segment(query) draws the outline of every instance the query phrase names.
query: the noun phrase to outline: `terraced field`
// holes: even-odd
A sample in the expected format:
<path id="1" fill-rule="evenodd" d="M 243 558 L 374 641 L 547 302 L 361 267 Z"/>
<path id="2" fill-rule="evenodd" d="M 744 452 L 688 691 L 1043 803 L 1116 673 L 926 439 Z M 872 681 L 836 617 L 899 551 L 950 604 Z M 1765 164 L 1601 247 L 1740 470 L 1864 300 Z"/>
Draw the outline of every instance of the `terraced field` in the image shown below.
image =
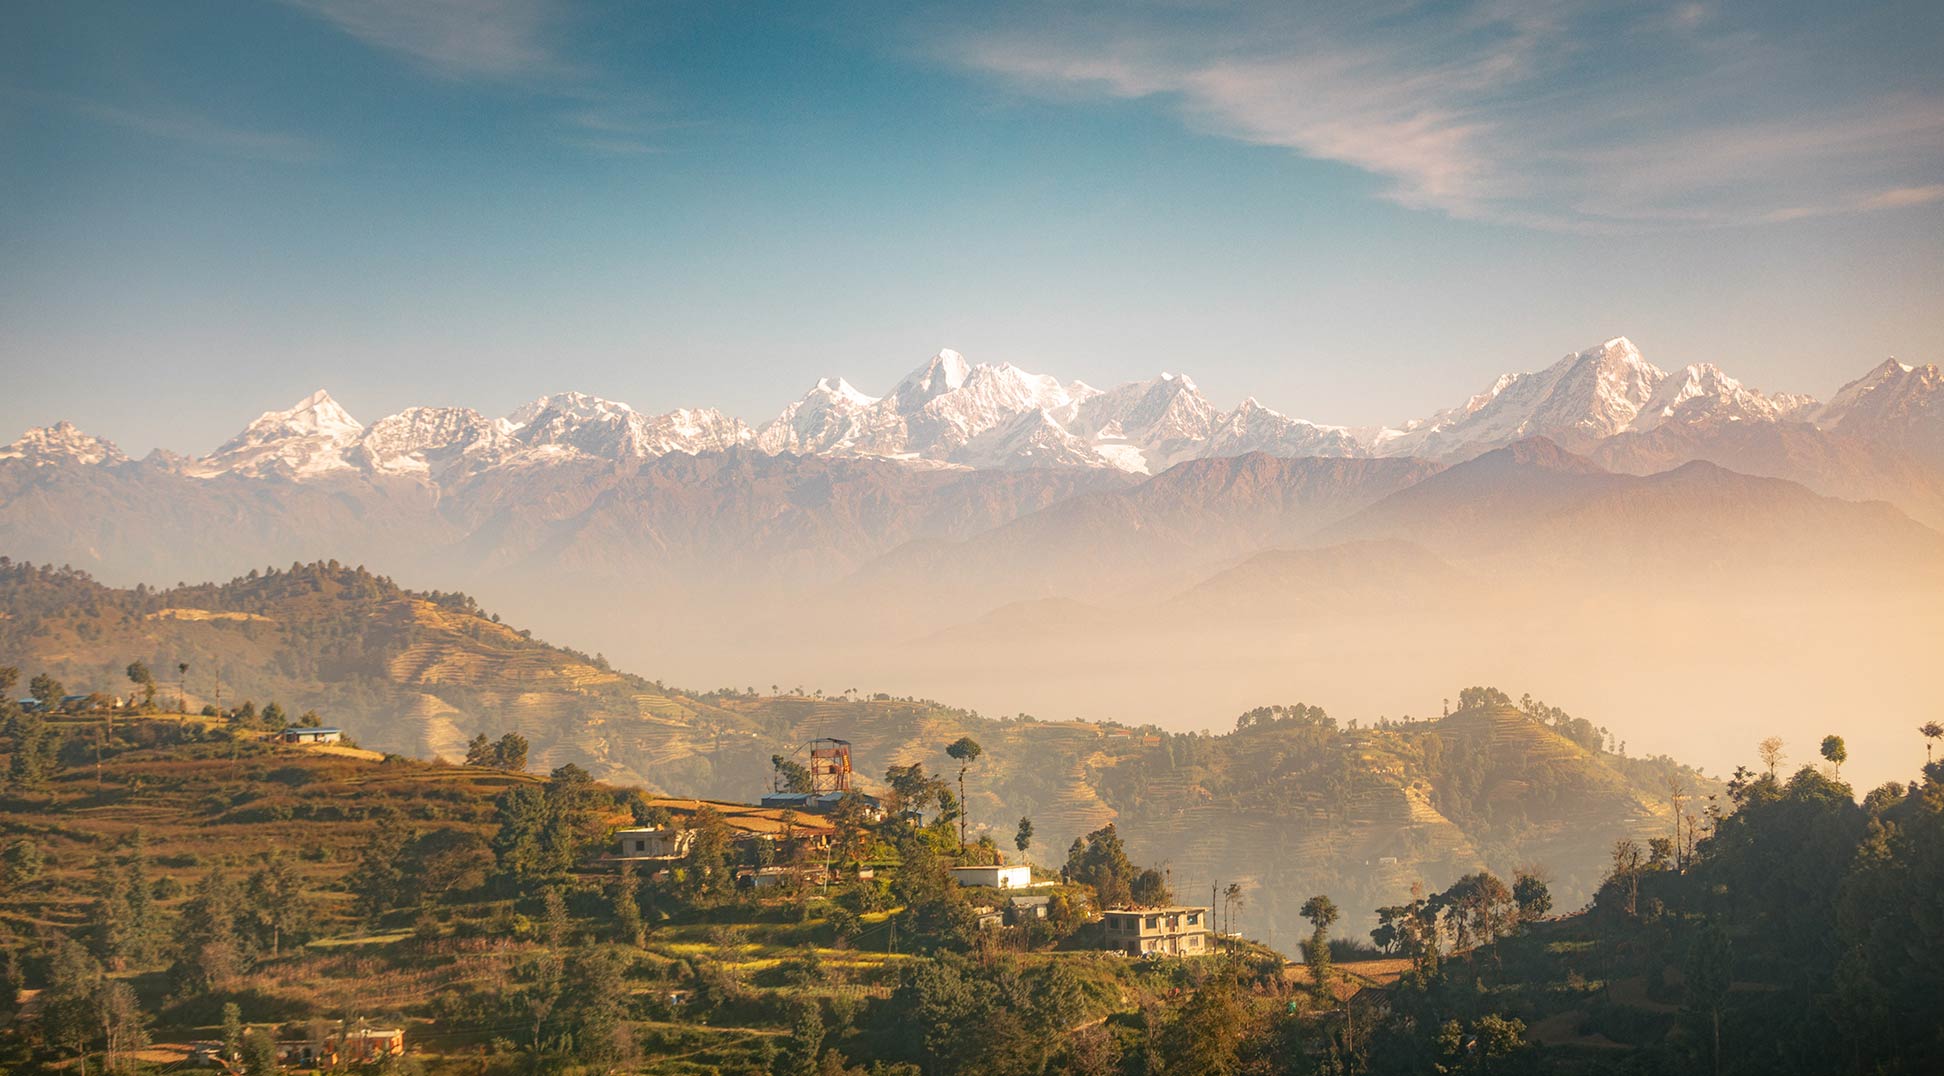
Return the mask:
<path id="1" fill-rule="evenodd" d="M 1510 706 L 1479 706 L 1435 722 L 1346 729 L 1331 721 L 1276 719 L 1221 735 L 1173 734 L 1106 723 L 995 720 L 936 702 L 875 696 L 689 694 L 610 668 L 600 659 L 536 641 L 496 621 L 463 596 L 410 593 L 358 569 L 319 564 L 176 592 L 115 591 L 77 575 L 17 567 L 0 574 L 0 661 L 60 676 L 71 690 L 126 691 L 125 663 L 138 657 L 164 673 L 187 661 L 192 670 L 179 688 L 194 709 L 212 697 L 220 674 L 224 701 L 278 699 L 289 713 L 312 709 L 371 749 L 459 760 L 472 736 L 517 731 L 529 739 L 534 771 L 575 763 L 601 779 L 665 794 L 750 802 L 771 788 L 771 756 L 790 756 L 819 736 L 851 740 L 860 787 L 876 791 L 887 768 L 915 764 L 956 779 L 946 745 L 970 735 L 984 750 L 966 777 L 969 825 L 1009 851 L 1019 818 L 1035 820 L 1034 861 L 1060 863 L 1073 838 L 1115 822 L 1135 859 L 1167 867 L 1179 895 L 1197 898 L 1213 885 L 1244 884 L 1240 926 L 1275 943 L 1293 938 L 1296 907 L 1311 893 L 1328 892 L 1354 917 L 1406 896 L 1415 881 L 1438 887 L 1468 870 L 1538 864 L 1552 875 L 1558 907 L 1571 907 L 1591 890 L 1614 840 L 1670 834 L 1670 810 L 1652 765 L 1591 751 Z M 1688 773 L 1698 796 L 1712 786 Z"/>

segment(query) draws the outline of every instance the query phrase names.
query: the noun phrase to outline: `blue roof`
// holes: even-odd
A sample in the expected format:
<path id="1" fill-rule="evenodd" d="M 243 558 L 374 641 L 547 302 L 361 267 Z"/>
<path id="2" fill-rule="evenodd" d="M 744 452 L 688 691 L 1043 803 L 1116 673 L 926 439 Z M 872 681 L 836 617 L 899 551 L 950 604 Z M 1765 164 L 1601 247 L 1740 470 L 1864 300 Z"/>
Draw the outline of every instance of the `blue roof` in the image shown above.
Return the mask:
<path id="1" fill-rule="evenodd" d="M 341 734 L 342 730 L 336 727 L 300 727 L 286 728 L 286 734 L 312 735 L 332 733 Z"/>

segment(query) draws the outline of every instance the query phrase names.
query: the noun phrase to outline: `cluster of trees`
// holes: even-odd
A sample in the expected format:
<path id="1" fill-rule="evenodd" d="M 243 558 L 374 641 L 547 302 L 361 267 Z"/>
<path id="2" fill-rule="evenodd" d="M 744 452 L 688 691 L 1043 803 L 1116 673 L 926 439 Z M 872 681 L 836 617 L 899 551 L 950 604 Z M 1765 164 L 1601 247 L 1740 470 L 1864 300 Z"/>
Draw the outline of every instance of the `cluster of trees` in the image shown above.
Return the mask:
<path id="1" fill-rule="evenodd" d="M 1337 727 L 1336 721 L 1321 707 L 1299 703 L 1291 705 L 1276 705 L 1256 708 L 1239 715 L 1235 727 L 1239 731 L 1251 728 L 1273 728 L 1281 726 L 1314 726 L 1334 731 Z"/>
<path id="2" fill-rule="evenodd" d="M 494 854 L 485 837 L 471 829 L 454 826 L 436 826 L 422 830 L 414 828 L 394 810 L 381 812 L 348 880 L 357 914 L 372 920 L 401 909 L 424 909 L 453 896 L 475 893 L 485 885 Z"/>
<path id="3" fill-rule="evenodd" d="M 1130 862 L 1115 825 L 1110 824 L 1075 840 L 1069 849 L 1064 873 L 1069 882 L 1091 886 L 1103 908 L 1130 906 L 1154 907 L 1171 904 L 1174 898 L 1165 874 L 1154 868 L 1139 868 Z"/>
<path id="4" fill-rule="evenodd" d="M 1414 892 L 1412 901 L 1377 909 L 1378 925 L 1371 933 L 1372 941 L 1383 951 L 1409 957 L 1420 976 L 1434 974 L 1447 947 L 1460 951 L 1492 943 L 1516 931 L 1521 926 L 1547 915 L 1553 903 L 1547 883 L 1535 870 L 1520 870 L 1510 887 L 1488 870 L 1463 876 L 1445 890 L 1428 896 Z"/>
<path id="5" fill-rule="evenodd" d="M 526 771 L 530 746 L 528 740 L 518 732 L 510 731 L 505 733 L 497 740 L 492 740 L 483 732 L 477 735 L 469 742 L 465 762 L 468 766 L 482 767 L 521 772 Z"/>
<path id="6" fill-rule="evenodd" d="M 958 956 L 943 955 L 916 965 L 907 972 L 888 1002 L 875 1011 L 867 1029 L 873 1057 L 915 1065 L 930 1076 L 981 1073 L 1003 1076 L 1072 1071 L 1075 1062 L 1105 1059 L 1099 1035 L 1074 1034 L 1091 1007 L 1083 981 L 1062 961 L 1027 967 L 1012 959 L 997 959 L 983 966 Z"/>
<path id="7" fill-rule="evenodd" d="M 63 1056 L 100 1055 L 107 1072 L 132 1071 L 135 1053 L 147 1045 L 151 1020 L 136 992 L 130 974 L 165 967 L 171 995 L 182 1000 L 237 989 L 262 962 L 276 959 L 287 946 L 303 938 L 309 906 L 305 888 L 291 861 L 277 854 L 266 857 L 239 882 L 224 868 L 214 868 L 197 883 L 172 919 L 161 912 L 160 902 L 181 892 L 174 879 L 154 877 L 144 836 L 137 830 L 102 850 L 95 862 L 86 922 L 78 932 L 47 932 L 36 945 L 8 947 L 0 973 L 0 1017 L 13 1013 L 31 961 L 41 987 L 38 1015 L 29 1030 L 47 1048 Z M 39 851 L 24 838 L 7 847 L 5 880 L 10 891 L 34 884 L 41 872 Z"/>
<path id="8" fill-rule="evenodd" d="M 1386 950 L 1410 955 L 1414 965 L 1351 1044 L 1346 1007 L 1333 1048 L 1348 1072 L 1432 1072 L 1457 1042 L 1472 1056 L 1504 1048 L 1507 1064 L 1539 1066 L 1532 1048 L 1517 1045 L 1519 1024 L 1573 1011 L 1585 1026 L 1631 1047 L 1604 1060 L 1577 1059 L 1587 1072 L 1823 1074 L 1944 1071 L 1944 928 L 1934 910 L 1944 886 L 1944 762 L 1927 761 L 1916 782 L 1885 784 L 1861 798 L 1837 776 L 1847 748 L 1833 735 L 1819 747 L 1823 764 L 1784 774 L 1780 741 L 1764 742 L 1760 769 L 1738 768 L 1724 808 L 1709 807 L 1706 827 L 1639 842 L 1619 840 L 1589 914 L 1549 925 L 1550 944 L 1511 940 L 1550 908 L 1540 879 L 1523 872 L 1509 888 L 1486 874 L 1468 876 L 1442 893 L 1381 910 L 1373 939 Z M 1639 983 L 1656 1007 L 1651 1011 L 1614 1004 L 1607 995 L 1621 981 Z M 1444 958 L 1447 947 L 1474 947 L 1469 958 Z"/>
<path id="9" fill-rule="evenodd" d="M 1662 847 L 1645 856 L 1622 845 L 1594 907 L 1614 931 L 1682 968 L 1689 986 L 1685 1004 L 1704 1029 L 1691 1053 L 1708 1066 L 1755 1066 L 1772 1073 L 1944 1070 L 1944 930 L 1931 910 L 1944 886 L 1944 764 L 1927 762 L 1914 783 L 1891 782 L 1856 800 L 1853 789 L 1836 776 L 1848 753 L 1839 736 L 1820 745 L 1828 773 L 1806 765 L 1791 776 L 1740 767 L 1728 787 L 1733 809 L 1717 818 L 1690 861 L 1680 864 Z M 1728 982 L 1759 981 L 1766 989 L 1729 995 Z M 1779 743 L 1762 752 L 1779 764 Z"/>
<path id="10" fill-rule="evenodd" d="M 620 806 L 612 792 L 601 789 L 583 769 L 571 763 L 555 769 L 543 784 L 519 784 L 505 791 L 495 801 L 496 830 L 491 843 L 497 882 L 506 892 L 530 892 L 541 886 L 559 884 L 590 850 L 607 839 L 606 813 Z"/>

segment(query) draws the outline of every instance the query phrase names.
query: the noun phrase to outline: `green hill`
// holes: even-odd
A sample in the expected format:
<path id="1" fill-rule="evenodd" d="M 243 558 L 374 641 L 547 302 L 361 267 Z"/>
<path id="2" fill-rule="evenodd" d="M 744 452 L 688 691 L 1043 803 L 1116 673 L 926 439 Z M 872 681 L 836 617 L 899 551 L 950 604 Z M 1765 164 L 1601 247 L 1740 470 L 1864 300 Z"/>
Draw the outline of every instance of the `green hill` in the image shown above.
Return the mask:
<path id="1" fill-rule="evenodd" d="M 1018 818 L 1035 820 L 1034 859 L 1055 860 L 1075 837 L 1119 820 L 1138 859 L 1163 865 L 1184 895 L 1239 881 L 1245 893 L 1235 921 L 1252 934 L 1285 945 L 1302 929 L 1294 910 L 1308 893 L 1334 892 L 1354 917 L 1401 898 L 1416 881 L 1438 887 L 1483 866 L 1508 876 L 1521 864 L 1544 868 L 1565 907 L 1585 900 L 1615 839 L 1669 835 L 1674 824 L 1664 781 L 1676 777 L 1699 799 L 1719 786 L 1667 760 L 1628 760 L 1601 749 L 1599 732 L 1543 706 L 1484 695 L 1443 721 L 1344 725 L 1306 706 L 1258 710 L 1228 734 L 1173 733 L 1152 727 L 988 717 L 935 702 L 850 691 L 834 697 L 751 689 L 686 692 L 609 668 L 602 659 L 543 643 L 497 621 L 464 595 L 412 592 L 366 570 L 325 563 L 257 573 L 230 582 L 159 590 L 106 588 L 80 573 L 9 563 L 0 568 L 0 662 L 58 676 L 70 691 L 127 692 L 126 663 L 140 658 L 157 672 L 159 704 L 171 708 L 179 662 L 191 666 L 181 689 L 191 710 L 214 701 L 220 674 L 223 703 L 278 701 L 290 714 L 312 709 L 368 747 L 416 757 L 462 759 L 471 736 L 517 731 L 530 741 L 536 771 L 574 762 L 600 779 L 666 793 L 751 801 L 770 788 L 771 760 L 823 735 L 848 739 L 867 787 L 894 765 L 953 772 L 943 747 L 967 735 L 984 747 L 966 782 L 972 825 L 1008 847 Z"/>

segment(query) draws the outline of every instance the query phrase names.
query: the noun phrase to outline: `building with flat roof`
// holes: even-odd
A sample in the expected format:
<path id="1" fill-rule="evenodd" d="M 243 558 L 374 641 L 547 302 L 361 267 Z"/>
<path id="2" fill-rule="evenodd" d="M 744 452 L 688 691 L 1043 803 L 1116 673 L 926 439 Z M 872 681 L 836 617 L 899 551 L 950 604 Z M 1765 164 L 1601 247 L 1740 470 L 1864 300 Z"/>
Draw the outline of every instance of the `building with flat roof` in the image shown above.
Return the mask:
<path id="1" fill-rule="evenodd" d="M 1136 956 L 1152 954 L 1179 955 L 1202 955 L 1210 950 L 1207 907 L 1173 906 L 1147 909 L 1119 908 L 1106 910 L 1103 915 L 1103 948 Z"/>
<path id="2" fill-rule="evenodd" d="M 1027 888 L 1032 882 L 1030 865 L 992 865 L 988 866 L 962 866 L 951 868 L 955 878 L 961 886 L 977 886 L 1001 889 Z"/>
<path id="3" fill-rule="evenodd" d="M 693 831 L 672 827 L 627 827 L 615 830 L 614 837 L 616 844 L 613 857 L 620 860 L 643 861 L 672 861 L 686 856 L 693 839 Z"/>

